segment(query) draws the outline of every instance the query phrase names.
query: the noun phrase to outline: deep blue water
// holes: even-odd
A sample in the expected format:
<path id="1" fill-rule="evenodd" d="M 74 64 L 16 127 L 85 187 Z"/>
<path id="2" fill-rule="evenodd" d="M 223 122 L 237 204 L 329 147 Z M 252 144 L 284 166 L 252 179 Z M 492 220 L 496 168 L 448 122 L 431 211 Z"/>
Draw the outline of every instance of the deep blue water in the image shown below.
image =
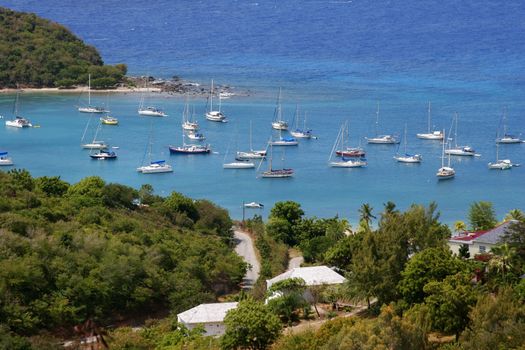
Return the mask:
<path id="1" fill-rule="evenodd" d="M 495 157 L 494 139 L 503 107 L 507 105 L 509 129 L 525 133 L 525 61 L 525 3 L 518 1 L 295 1 L 111 1 L 0 1 L 1 6 L 33 12 L 64 24 L 88 43 L 97 47 L 106 63 L 127 63 L 131 74 L 150 74 L 163 77 L 179 76 L 205 84 L 213 77 L 217 82 L 252 92 L 250 97 L 238 97 L 225 101 L 223 106 L 232 121 L 221 126 L 200 119 L 204 131 L 217 154 L 201 157 L 169 157 L 166 145 L 181 143 L 179 125 L 183 102 L 181 97 L 157 97 L 153 100 L 166 108 L 171 117 L 153 121 L 155 156 L 169 158 L 175 169 L 174 174 L 146 176 L 135 173 L 144 153 L 151 121 L 136 115 L 138 95 L 111 96 L 109 105 L 121 122 L 119 127 L 105 127 L 101 135 L 119 147 L 119 159 L 114 162 L 92 162 L 79 147 L 79 140 L 88 117 L 74 111 L 79 97 L 70 95 L 22 95 L 22 111 L 42 128 L 26 130 L 0 130 L 0 147 L 10 151 L 19 167 L 27 168 L 36 175 L 60 175 L 70 182 L 88 175 L 101 175 L 108 181 L 116 181 L 135 186 L 150 182 L 162 195 L 177 190 L 191 196 L 210 199 L 229 209 L 233 217 L 241 217 L 241 201 L 259 201 L 270 207 L 277 200 L 291 199 L 301 202 L 309 215 L 328 216 L 338 214 L 356 222 L 358 206 L 367 201 L 378 210 L 385 201 L 394 200 L 402 209 L 413 203 L 437 201 L 445 222 L 464 219 L 469 204 L 478 200 L 492 200 L 500 216 L 510 209 L 525 206 L 525 167 L 503 172 L 487 170 L 486 164 Z M 283 87 L 284 116 L 290 120 L 297 102 L 308 114 L 308 122 L 320 139 L 302 142 L 296 149 L 286 149 L 286 165 L 296 169 L 296 178 L 284 181 L 256 179 L 254 171 L 222 170 L 224 152 L 247 147 L 249 122 L 253 121 L 254 143 L 261 148 L 271 133 L 269 126 L 279 85 Z M 424 154 L 422 165 L 409 166 L 394 163 L 395 146 L 367 146 L 369 167 L 365 169 L 329 169 L 326 162 L 340 124 L 350 120 L 350 136 L 354 144 L 372 132 L 377 101 L 381 106 L 380 129 L 401 134 L 405 123 L 409 126 L 409 148 Z M 445 183 L 438 183 L 434 175 L 440 164 L 440 146 L 434 142 L 417 140 L 414 133 L 426 130 L 426 104 L 432 100 L 434 125 L 448 130 L 454 111 L 460 115 L 459 140 L 474 146 L 482 156 L 474 159 L 453 159 L 458 177 Z M 501 147 L 500 154 L 525 165 L 525 144 Z M 13 96 L 1 95 L 0 114 L 10 115 Z M 192 100 L 200 117 L 204 111 L 205 98 Z M 282 155 L 276 150 L 276 163 Z"/>

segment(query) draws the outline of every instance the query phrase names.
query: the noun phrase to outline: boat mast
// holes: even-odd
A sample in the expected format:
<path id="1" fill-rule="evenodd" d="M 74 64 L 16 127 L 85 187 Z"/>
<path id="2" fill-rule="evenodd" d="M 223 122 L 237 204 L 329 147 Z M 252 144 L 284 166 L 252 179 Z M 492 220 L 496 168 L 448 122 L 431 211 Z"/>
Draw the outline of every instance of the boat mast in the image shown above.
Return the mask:
<path id="1" fill-rule="evenodd" d="M 405 123 L 404 136 L 404 152 L 406 156 L 407 153 L 407 123 Z"/>
<path id="2" fill-rule="evenodd" d="M 430 134 L 431 130 L 431 103 L 429 100 L 428 107 L 428 134 Z"/>
<path id="3" fill-rule="evenodd" d="M 277 102 L 275 114 L 276 114 L 276 121 L 280 122 L 281 120 L 281 92 L 282 88 L 280 86 L 279 90 Z"/>
<path id="4" fill-rule="evenodd" d="M 299 128 L 299 109 L 298 104 L 296 104 L 296 108 L 294 117 L 295 121 L 295 129 L 298 130 Z"/>
<path id="5" fill-rule="evenodd" d="M 91 99 L 90 90 L 91 74 L 88 74 L 88 105 L 90 108 L 91 104 Z"/>
<path id="6" fill-rule="evenodd" d="M 375 129 L 375 133 L 376 137 L 378 136 L 378 132 L 379 118 L 379 101 L 377 104 L 376 118 Z"/>
<path id="7" fill-rule="evenodd" d="M 210 95 L 210 112 L 213 111 L 213 97 L 214 83 L 212 78 L 211 82 Z"/>
<path id="8" fill-rule="evenodd" d="M 252 120 L 250 120 L 250 128 L 249 139 L 250 151 L 253 152 L 252 139 Z"/>
<path id="9" fill-rule="evenodd" d="M 442 160 L 441 164 L 441 168 L 445 167 L 444 166 L 445 149 L 445 141 L 446 139 L 445 130 L 443 130 L 443 134 L 444 138 L 443 136 L 442 149 L 442 155 L 441 160 Z M 449 160 L 450 158 L 450 153 L 449 155 Z"/>
<path id="10" fill-rule="evenodd" d="M 454 137 L 455 145 L 456 149 L 458 147 L 457 138 L 458 119 L 458 115 L 456 111 L 455 116 L 455 128 Z"/>

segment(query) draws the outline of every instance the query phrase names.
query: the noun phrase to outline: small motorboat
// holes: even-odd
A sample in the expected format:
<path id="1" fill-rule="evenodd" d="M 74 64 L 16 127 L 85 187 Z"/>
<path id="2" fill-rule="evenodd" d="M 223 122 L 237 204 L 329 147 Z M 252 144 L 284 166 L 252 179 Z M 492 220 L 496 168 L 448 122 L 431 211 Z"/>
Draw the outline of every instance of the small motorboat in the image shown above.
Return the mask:
<path id="1" fill-rule="evenodd" d="M 104 150 L 101 150 L 98 152 L 90 154 L 90 156 L 92 159 L 103 160 L 112 160 L 117 158 L 116 152 Z"/>
<path id="2" fill-rule="evenodd" d="M 0 154 L 0 166 L 10 166 L 14 164 L 11 158 L 10 156 L 9 158 L 8 152 L 4 151 L 1 151 Z"/>
<path id="3" fill-rule="evenodd" d="M 119 123 L 118 119 L 114 117 L 112 117 L 108 115 L 109 116 L 101 117 L 100 119 L 101 123 L 107 125 L 118 125 Z"/>
<path id="4" fill-rule="evenodd" d="M 161 160 L 152 162 L 148 165 L 142 166 L 138 168 L 137 167 L 137 171 L 143 173 L 143 174 L 158 173 L 172 172 L 173 170 L 172 166 L 168 164 L 166 164 L 165 160 Z"/>

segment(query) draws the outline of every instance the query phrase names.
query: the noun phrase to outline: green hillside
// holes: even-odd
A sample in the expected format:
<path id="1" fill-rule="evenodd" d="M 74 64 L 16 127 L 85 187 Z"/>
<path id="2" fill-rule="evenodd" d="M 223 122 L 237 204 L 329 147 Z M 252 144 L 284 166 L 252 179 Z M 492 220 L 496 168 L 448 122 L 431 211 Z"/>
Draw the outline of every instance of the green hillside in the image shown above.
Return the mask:
<path id="1" fill-rule="evenodd" d="M 101 57 L 96 48 L 85 44 L 65 27 L 54 22 L 39 17 L 34 14 L 18 12 L 0 7 L 0 88 L 15 88 L 18 83 L 20 87 L 68 87 L 78 84 L 86 84 L 88 79 L 88 73 L 92 73 L 92 84 L 94 88 L 102 88 L 111 87 L 122 81 L 127 69 L 125 65 L 121 64 L 114 66 L 104 65 Z"/>

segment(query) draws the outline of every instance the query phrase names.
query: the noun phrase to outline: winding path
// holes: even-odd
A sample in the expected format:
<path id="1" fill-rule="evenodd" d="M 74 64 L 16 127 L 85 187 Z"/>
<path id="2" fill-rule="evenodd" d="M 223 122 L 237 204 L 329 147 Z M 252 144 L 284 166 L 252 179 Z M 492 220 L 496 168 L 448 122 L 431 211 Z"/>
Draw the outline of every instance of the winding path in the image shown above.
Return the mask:
<path id="1" fill-rule="evenodd" d="M 252 288 L 255 283 L 259 277 L 260 271 L 260 264 L 257 258 L 252 238 L 246 233 L 242 231 L 238 228 L 234 226 L 234 235 L 236 243 L 235 252 L 240 256 L 250 265 L 248 270 L 243 281 L 244 288 Z"/>

